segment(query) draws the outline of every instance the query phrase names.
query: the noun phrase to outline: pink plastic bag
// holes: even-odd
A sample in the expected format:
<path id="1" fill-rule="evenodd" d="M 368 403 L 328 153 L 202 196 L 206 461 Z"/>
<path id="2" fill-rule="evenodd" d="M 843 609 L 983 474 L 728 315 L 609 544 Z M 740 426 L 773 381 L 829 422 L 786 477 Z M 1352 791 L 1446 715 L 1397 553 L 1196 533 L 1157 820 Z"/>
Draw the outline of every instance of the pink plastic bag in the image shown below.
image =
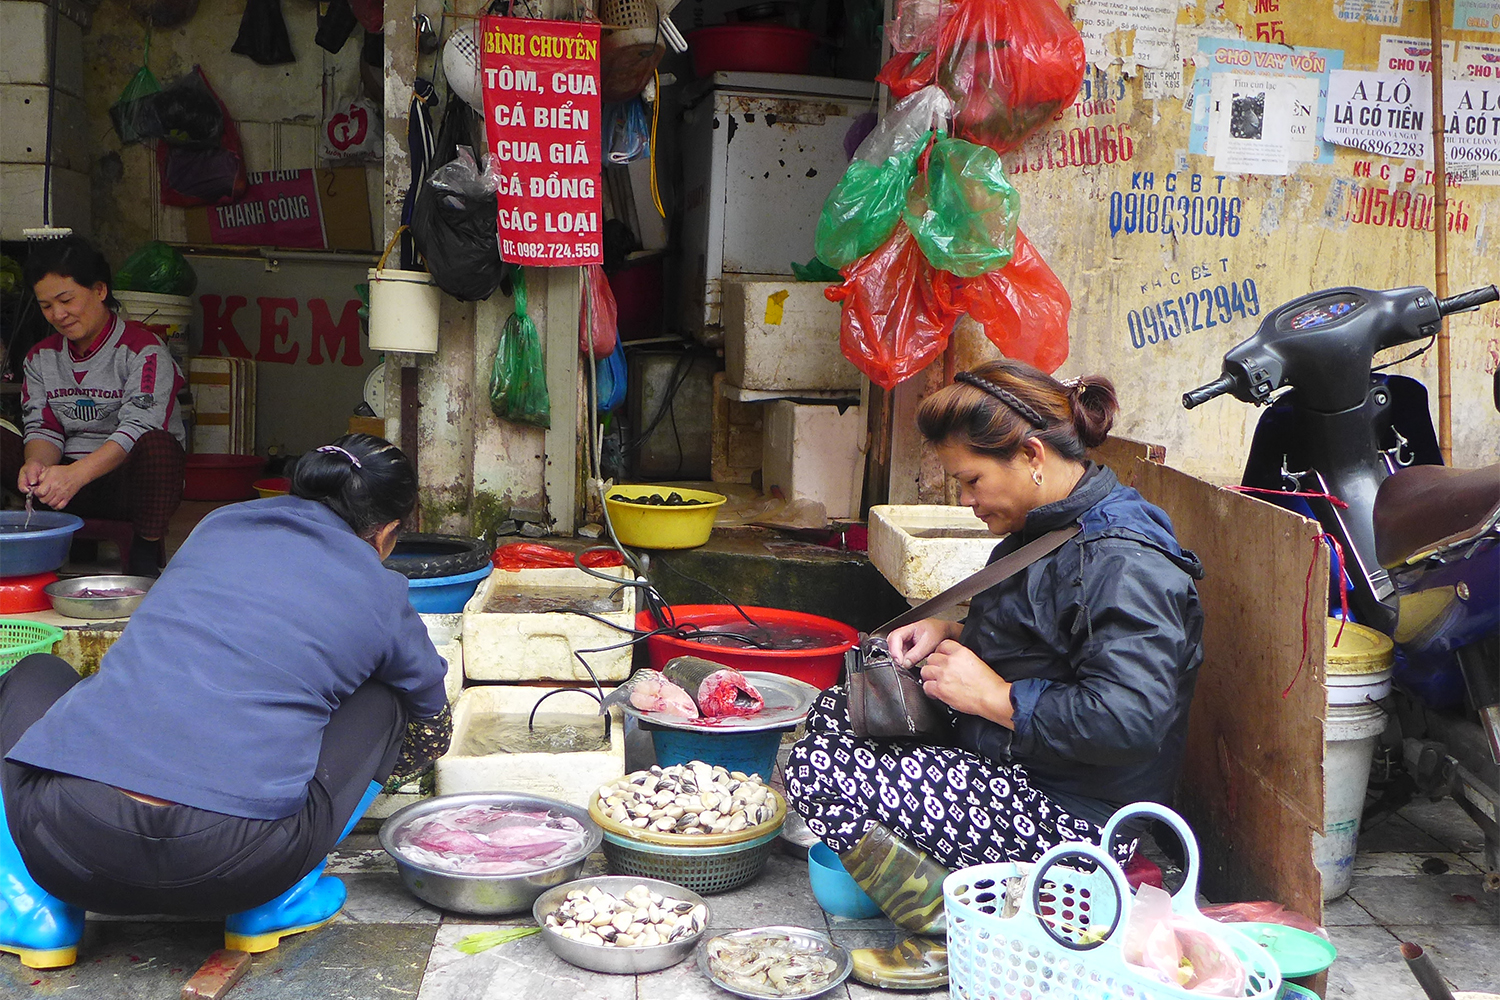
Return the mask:
<path id="1" fill-rule="evenodd" d="M 590 333 L 593 338 L 595 359 L 602 359 L 612 354 L 617 344 L 617 305 L 609 282 L 601 266 L 596 264 L 585 265 L 579 324 L 579 350 L 584 356 L 588 356 Z"/>
<path id="2" fill-rule="evenodd" d="M 1238 997 L 1243 995 L 1247 981 L 1246 969 L 1229 947 L 1205 931 L 1175 916 L 1171 909 L 1171 897 L 1165 891 L 1144 883 L 1137 891 L 1122 945 L 1123 960 L 1163 982 L 1205 996 Z"/>
<path id="3" fill-rule="evenodd" d="M 888 390 L 928 366 L 946 347 L 961 310 L 956 308 L 952 276 L 931 267 L 905 224 L 898 222 L 894 232 L 878 249 L 843 269 L 844 284 L 824 289 L 829 301 L 842 302 L 840 347 L 845 356 L 873 382 Z"/>
<path id="4" fill-rule="evenodd" d="M 1256 922 L 1280 924 L 1318 935 L 1327 940 L 1328 935 L 1325 929 L 1301 914 L 1287 909 L 1281 904 L 1270 901 L 1219 903 L 1201 909 L 1204 916 L 1222 923 Z"/>
<path id="5" fill-rule="evenodd" d="M 1062 365 L 1069 353 L 1068 321 L 1071 308 L 1071 299 L 1066 289 L 1020 229 L 1016 232 L 1014 257 L 1006 266 L 973 278 L 955 280 L 957 305 L 983 327 L 986 335 L 1006 357 L 1026 362 L 1049 374 Z"/>

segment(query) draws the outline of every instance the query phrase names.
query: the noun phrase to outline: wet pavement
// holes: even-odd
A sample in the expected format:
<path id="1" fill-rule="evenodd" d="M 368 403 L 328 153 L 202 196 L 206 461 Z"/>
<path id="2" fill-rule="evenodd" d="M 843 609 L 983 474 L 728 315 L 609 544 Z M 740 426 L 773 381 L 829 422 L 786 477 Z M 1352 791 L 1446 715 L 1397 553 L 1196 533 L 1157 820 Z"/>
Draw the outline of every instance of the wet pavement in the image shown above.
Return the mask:
<path id="1" fill-rule="evenodd" d="M 229 993 L 230 1000 L 432 1000 L 687 1000 L 729 997 L 706 980 L 692 959 L 664 972 L 638 976 L 605 976 L 576 968 L 557 959 L 536 935 L 469 956 L 454 948 L 460 939 L 498 924 L 434 910 L 406 893 L 392 863 L 370 835 L 355 834 L 331 860 L 329 871 L 346 879 L 350 900 L 336 921 L 324 929 L 288 938 L 279 949 L 255 958 L 249 975 Z M 1456 991 L 1500 992 L 1500 894 L 1483 892 L 1481 833 L 1452 802 L 1412 804 L 1362 836 L 1352 891 L 1327 907 L 1328 932 L 1341 954 L 1330 973 L 1327 997 L 1366 1000 L 1423 1000 L 1399 955 L 1399 941 L 1412 940 L 1424 947 Z M 88 998 L 102 1000 L 175 1000 L 190 973 L 221 943 L 222 924 L 164 918 L 90 918 L 76 967 L 47 973 L 22 969 L 11 955 L 0 955 L 0 996 Z M 884 919 L 857 921 L 826 917 L 811 895 L 804 861 L 775 853 L 760 878 L 740 890 L 710 897 L 710 926 L 717 931 L 769 924 L 793 924 L 827 930 L 845 948 L 893 942 L 897 933 Z M 852 982 L 826 995 L 837 1000 L 870 1000 L 883 994 Z M 585 873 L 603 873 L 603 856 L 595 855 Z M 530 924 L 528 915 L 503 919 L 505 925 Z M 903 997 L 943 997 L 944 990 Z"/>

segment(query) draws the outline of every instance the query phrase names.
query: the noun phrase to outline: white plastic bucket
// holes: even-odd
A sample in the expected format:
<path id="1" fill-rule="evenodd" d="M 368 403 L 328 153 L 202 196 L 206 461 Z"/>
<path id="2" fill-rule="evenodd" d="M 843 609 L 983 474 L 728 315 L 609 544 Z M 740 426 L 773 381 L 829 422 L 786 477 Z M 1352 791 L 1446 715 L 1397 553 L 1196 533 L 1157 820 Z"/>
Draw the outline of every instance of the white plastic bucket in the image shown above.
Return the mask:
<path id="1" fill-rule="evenodd" d="M 1332 706 L 1349 706 L 1367 704 L 1380 700 L 1390 693 L 1394 653 L 1393 640 L 1378 631 L 1356 623 L 1329 618 L 1326 623 L 1326 677 L 1328 704 Z"/>
<path id="2" fill-rule="evenodd" d="M 1373 755 L 1378 738 L 1386 726 L 1386 713 L 1378 705 L 1367 703 L 1347 706 L 1329 705 L 1325 730 L 1324 769 L 1325 833 L 1313 837 L 1313 857 L 1322 879 L 1323 900 L 1339 898 L 1349 890 L 1359 828 Z"/>
<path id="3" fill-rule="evenodd" d="M 369 344 L 373 350 L 436 354 L 438 343 L 440 292 L 428 272 L 373 268 L 368 273 L 370 296 Z"/>
<path id="4" fill-rule="evenodd" d="M 193 310 L 191 297 L 135 291 L 113 290 L 114 297 L 120 302 L 123 318 L 143 324 L 159 336 L 176 358 L 186 357 L 190 352 L 190 336 L 189 331 Z"/>

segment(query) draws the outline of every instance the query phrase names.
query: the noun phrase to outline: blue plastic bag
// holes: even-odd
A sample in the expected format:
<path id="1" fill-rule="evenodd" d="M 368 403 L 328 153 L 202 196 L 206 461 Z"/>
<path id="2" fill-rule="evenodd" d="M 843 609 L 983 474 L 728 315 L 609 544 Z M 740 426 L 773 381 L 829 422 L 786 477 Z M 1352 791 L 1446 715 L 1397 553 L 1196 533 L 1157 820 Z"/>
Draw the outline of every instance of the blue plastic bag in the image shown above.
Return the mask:
<path id="1" fill-rule="evenodd" d="M 628 372 L 623 349 L 617 332 L 615 348 L 607 357 L 601 358 L 596 362 L 596 383 L 598 411 L 601 415 L 612 411 L 619 407 L 625 400 L 628 381 Z"/>
<path id="2" fill-rule="evenodd" d="M 605 105 L 602 110 L 602 134 L 605 160 L 618 166 L 646 156 L 650 153 L 650 118 L 641 99 L 637 97 L 624 103 Z"/>

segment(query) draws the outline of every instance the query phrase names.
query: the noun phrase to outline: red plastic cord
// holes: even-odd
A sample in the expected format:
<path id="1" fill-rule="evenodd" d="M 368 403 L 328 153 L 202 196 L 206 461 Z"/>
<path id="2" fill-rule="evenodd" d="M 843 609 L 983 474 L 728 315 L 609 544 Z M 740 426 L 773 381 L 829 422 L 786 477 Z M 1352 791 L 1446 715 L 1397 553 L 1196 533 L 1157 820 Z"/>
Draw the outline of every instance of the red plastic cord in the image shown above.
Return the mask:
<path id="1" fill-rule="evenodd" d="M 1349 507 L 1348 503 L 1331 494 L 1319 492 L 1274 490 L 1245 486 L 1226 486 L 1225 489 L 1244 494 L 1262 494 L 1267 496 L 1313 498 L 1326 500 L 1334 506 L 1341 509 L 1345 509 Z"/>
<path id="2" fill-rule="evenodd" d="M 1317 557 L 1322 543 L 1327 540 L 1337 561 L 1338 575 L 1338 584 L 1342 617 L 1340 626 L 1333 643 L 1336 648 L 1341 638 L 1348 616 L 1347 588 L 1344 583 L 1344 553 L 1339 540 L 1331 534 L 1323 533 L 1315 538 L 1313 557 L 1306 576 L 1302 614 L 1302 648 L 1297 669 L 1292 679 L 1280 694 L 1283 699 L 1287 698 L 1300 676 L 1310 650 L 1310 636 L 1307 622 L 1311 595 L 1311 583 L 1317 564 Z"/>

